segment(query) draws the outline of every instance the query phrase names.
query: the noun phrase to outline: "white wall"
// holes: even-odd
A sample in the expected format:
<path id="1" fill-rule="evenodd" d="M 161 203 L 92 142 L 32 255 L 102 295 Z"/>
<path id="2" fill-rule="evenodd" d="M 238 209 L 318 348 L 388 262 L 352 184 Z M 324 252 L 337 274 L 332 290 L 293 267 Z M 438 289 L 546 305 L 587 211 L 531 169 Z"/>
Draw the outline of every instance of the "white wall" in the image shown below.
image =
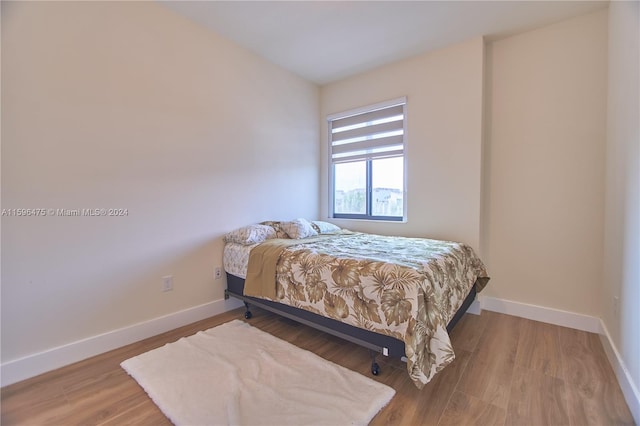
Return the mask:
<path id="1" fill-rule="evenodd" d="M 376 233 L 426 237 L 464 241 L 478 249 L 480 240 L 480 213 L 483 65 L 483 39 L 477 38 L 469 41 L 395 63 L 334 83 L 321 87 L 321 189 L 320 194 L 321 216 L 328 216 L 328 168 L 327 115 L 407 95 L 407 156 L 408 189 L 407 223 L 331 220 L 352 230 Z"/>
<path id="2" fill-rule="evenodd" d="M 607 10 L 597 12 L 492 42 L 487 46 L 486 131 L 484 212 L 483 223 L 487 249 L 484 254 L 492 280 L 484 293 L 488 296 L 593 316 L 600 314 L 600 291 L 603 270 L 604 164 L 606 129 L 607 61 Z"/>
<path id="3" fill-rule="evenodd" d="M 127 208 L 127 217 L 2 217 L 2 363 L 8 362 L 58 346 L 223 298 L 225 282 L 213 280 L 213 266 L 222 264 L 222 235 L 235 227 L 262 220 L 317 216 L 318 208 L 318 88 L 153 2 L 2 2 L 2 208 Z M 161 276 L 174 275 L 174 292 L 161 293 Z"/>
<path id="4" fill-rule="evenodd" d="M 640 303 L 640 87 L 640 3 L 636 2 L 611 2 L 609 9 L 609 51 L 606 168 L 606 191 L 604 269 L 603 289 L 601 293 L 603 321 L 628 371 L 629 378 L 635 385 L 636 399 L 635 404 L 629 403 L 637 422 L 640 417 L 640 356 L 640 315 L 638 307 Z M 613 297 L 619 297 L 619 309 L 614 308 Z"/>

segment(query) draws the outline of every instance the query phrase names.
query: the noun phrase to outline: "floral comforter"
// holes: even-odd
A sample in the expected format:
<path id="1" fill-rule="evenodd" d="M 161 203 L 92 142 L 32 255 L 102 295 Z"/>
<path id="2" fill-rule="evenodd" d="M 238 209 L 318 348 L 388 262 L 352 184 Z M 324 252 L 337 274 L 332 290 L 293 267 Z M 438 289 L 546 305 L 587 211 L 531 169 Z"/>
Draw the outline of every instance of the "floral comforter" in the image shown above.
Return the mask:
<path id="1" fill-rule="evenodd" d="M 351 325 L 396 338 L 404 342 L 409 376 L 420 389 L 432 379 L 434 375 L 451 362 L 455 356 L 445 327 L 459 308 L 474 284 L 479 292 L 487 283 L 488 277 L 484 266 L 471 247 L 460 243 L 425 239 L 382 236 L 358 233 L 347 233 L 313 239 L 308 242 L 301 241 L 280 249 L 275 266 L 276 274 L 275 301 L 329 317 Z"/>

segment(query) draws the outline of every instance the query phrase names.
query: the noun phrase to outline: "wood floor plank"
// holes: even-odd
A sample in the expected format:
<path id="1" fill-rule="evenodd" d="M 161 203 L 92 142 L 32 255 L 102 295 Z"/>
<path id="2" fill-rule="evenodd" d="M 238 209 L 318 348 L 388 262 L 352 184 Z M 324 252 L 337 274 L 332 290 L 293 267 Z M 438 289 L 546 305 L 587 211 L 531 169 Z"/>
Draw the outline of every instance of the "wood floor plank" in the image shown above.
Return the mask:
<path id="1" fill-rule="evenodd" d="M 381 374 L 373 378 L 395 389 L 396 394 L 389 404 L 372 420 L 371 425 L 436 425 L 448 402 L 448 398 L 453 392 L 459 379 L 463 373 L 471 354 L 461 350 L 456 353 L 455 360 L 422 389 L 419 389 L 409 377 L 407 371 L 406 362 L 393 358 L 377 357 L 381 368 Z M 355 369 L 362 374 L 368 375 L 368 367 Z"/>
<path id="2" fill-rule="evenodd" d="M 14 387 L 7 387 L 2 389 L 0 424 L 4 425 L 21 424 L 28 420 L 31 424 L 38 425 L 46 425 L 61 424 L 62 420 L 71 413 L 72 409 L 60 387 L 57 383 L 52 383 L 48 381 L 33 383 L 29 386 L 23 386 L 23 383 L 18 384 Z"/>
<path id="3" fill-rule="evenodd" d="M 63 419 L 65 424 L 98 424 L 118 416 L 148 399 L 138 384 L 129 377 L 124 371 L 120 369 L 97 377 L 95 381 L 91 381 L 73 386 L 65 391 L 68 400 L 72 407 L 71 413 Z"/>
<path id="4" fill-rule="evenodd" d="M 505 410 L 492 404 L 489 404 L 479 399 L 457 391 L 453 395 L 439 423 L 440 426 L 453 426 L 466 425 L 470 426 L 474 425 L 485 426 L 493 425 L 500 426 L 505 425 Z"/>
<path id="5" fill-rule="evenodd" d="M 97 424 L 101 426 L 120 426 L 125 425 L 148 426 L 172 426 L 171 422 L 151 400 L 147 398 L 140 403 L 123 412 L 118 415 L 112 417 L 103 422 Z"/>
<path id="6" fill-rule="evenodd" d="M 563 327 L 559 327 L 560 344 L 565 380 L 576 385 L 589 388 L 593 384 L 597 384 L 606 380 L 612 377 L 613 373 L 599 338 L 595 334 Z"/>
<path id="7" fill-rule="evenodd" d="M 423 401 L 419 404 L 414 404 L 413 413 L 410 424 L 437 424 L 444 412 L 460 380 L 463 376 L 471 357 L 471 353 L 460 349 L 456 351 L 456 358 L 452 363 L 437 375 L 421 390 L 418 390 L 413 383 L 409 381 L 413 388 L 404 390 L 417 401 Z"/>
<path id="8" fill-rule="evenodd" d="M 476 348 L 482 334 L 486 326 L 489 315 L 482 315 L 465 314 L 458 322 L 450 334 L 450 337 L 454 350 L 462 349 L 468 352 L 473 352 Z"/>
<path id="9" fill-rule="evenodd" d="M 521 319 L 491 312 L 484 312 L 481 314 L 487 316 L 487 324 L 484 330 L 467 368 L 467 372 L 461 380 L 458 386 L 459 390 L 467 395 L 475 397 L 489 404 L 505 409 L 508 403 L 511 383 L 518 343 L 520 323 Z"/>
<path id="10" fill-rule="evenodd" d="M 611 425 L 633 424 L 633 420 L 597 336 L 560 327 L 537 324 L 520 318 L 485 311 L 479 316 L 466 314 L 451 336 L 457 358 L 420 391 L 409 378 L 404 361 L 378 356 L 381 372 L 379 376 L 370 376 L 371 358 L 366 349 L 254 307 L 254 317 L 246 322 L 254 326 L 339 364 L 393 387 L 397 395 L 372 421 L 372 425 L 547 424 L 567 424 L 578 426 L 590 424 Z M 234 319 L 243 320 L 244 309 L 237 309 L 124 347 L 1 389 L 1 425 L 167 425 L 171 424 L 137 383 L 118 365 L 128 358 Z M 553 333 L 558 336 L 558 345 L 554 350 Z M 559 364 L 556 358 L 558 347 L 560 355 Z"/>
<path id="11" fill-rule="evenodd" d="M 570 425 L 567 405 L 565 384 L 563 380 L 547 375 L 541 372 L 530 370 L 521 366 L 516 366 L 514 370 L 509 405 L 507 410 L 506 425 L 532 426 L 543 425 Z"/>
<path id="12" fill-rule="evenodd" d="M 406 375 L 406 377 L 398 375 L 388 376 L 392 379 L 383 380 L 384 383 L 392 387 L 396 390 L 396 394 L 389 404 L 374 417 L 369 425 L 374 426 L 390 426 L 411 425 L 411 418 L 412 410 L 415 405 L 415 400 L 409 393 L 401 391 L 407 386 L 414 386 Z"/>
<path id="13" fill-rule="evenodd" d="M 596 426 L 605 425 L 635 425 L 634 420 L 621 392 L 619 384 L 613 380 L 607 380 L 600 382 L 592 382 L 587 385 L 578 385 L 571 383 L 566 383 L 568 407 L 569 415 L 572 425 Z"/>
<path id="14" fill-rule="evenodd" d="M 560 338 L 558 331 L 558 327 L 553 325 L 525 319 L 523 319 L 520 325 L 519 340 L 516 358 L 516 364 L 547 375 L 558 378 L 564 378 L 561 355 Z"/>

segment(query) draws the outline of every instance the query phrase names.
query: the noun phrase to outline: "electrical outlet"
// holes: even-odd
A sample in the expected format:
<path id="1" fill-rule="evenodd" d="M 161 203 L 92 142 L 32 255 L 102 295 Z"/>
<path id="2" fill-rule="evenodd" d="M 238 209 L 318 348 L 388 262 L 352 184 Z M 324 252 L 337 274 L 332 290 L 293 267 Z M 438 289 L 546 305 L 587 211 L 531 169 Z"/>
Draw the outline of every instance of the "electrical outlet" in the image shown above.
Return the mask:
<path id="1" fill-rule="evenodd" d="M 173 289 L 173 276 L 169 275 L 167 276 L 162 277 L 162 291 L 165 292 L 172 291 Z"/>
<path id="2" fill-rule="evenodd" d="M 217 280 L 222 278 L 222 270 L 220 266 L 216 266 L 214 272 L 214 278 Z"/>

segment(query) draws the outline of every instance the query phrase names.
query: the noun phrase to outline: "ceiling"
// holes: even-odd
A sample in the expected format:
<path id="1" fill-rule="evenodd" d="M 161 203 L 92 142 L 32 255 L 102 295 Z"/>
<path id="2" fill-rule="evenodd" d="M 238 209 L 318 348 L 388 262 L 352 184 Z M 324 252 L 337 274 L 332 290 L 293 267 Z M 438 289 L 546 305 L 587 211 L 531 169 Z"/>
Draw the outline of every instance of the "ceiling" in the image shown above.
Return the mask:
<path id="1" fill-rule="evenodd" d="M 341 79 L 379 66 L 478 36 L 499 37 L 535 28 L 607 7 L 607 1 L 283 1 L 161 1 L 163 5 L 205 26 L 219 34 L 259 54 L 268 60 L 320 85 Z"/>

